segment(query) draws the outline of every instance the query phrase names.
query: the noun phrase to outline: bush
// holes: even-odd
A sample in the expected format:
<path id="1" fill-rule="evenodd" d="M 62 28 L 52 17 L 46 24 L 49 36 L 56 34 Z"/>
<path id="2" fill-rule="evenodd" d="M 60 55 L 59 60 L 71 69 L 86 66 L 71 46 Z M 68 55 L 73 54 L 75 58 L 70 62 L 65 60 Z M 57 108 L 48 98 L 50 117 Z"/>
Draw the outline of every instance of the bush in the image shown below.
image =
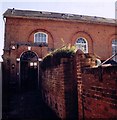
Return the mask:
<path id="1" fill-rule="evenodd" d="M 67 47 L 65 46 L 59 49 L 54 50 L 54 51 L 49 54 L 48 54 L 44 57 L 42 62 L 41 63 L 41 67 L 44 71 L 46 68 L 49 68 L 53 66 L 56 66 L 60 64 L 61 58 L 70 58 L 74 56 L 75 54 L 75 47 L 74 46 L 70 47 Z"/>

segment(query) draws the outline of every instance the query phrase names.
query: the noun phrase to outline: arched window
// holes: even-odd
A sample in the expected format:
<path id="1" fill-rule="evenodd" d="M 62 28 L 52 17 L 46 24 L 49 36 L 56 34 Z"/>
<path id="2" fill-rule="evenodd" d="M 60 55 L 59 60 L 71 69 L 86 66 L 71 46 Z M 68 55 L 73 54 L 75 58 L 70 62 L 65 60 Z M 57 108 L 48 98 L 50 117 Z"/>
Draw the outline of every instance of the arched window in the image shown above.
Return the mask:
<path id="1" fill-rule="evenodd" d="M 117 52 L 117 40 L 113 40 L 112 43 L 112 55 L 116 54 Z M 113 60 L 117 62 L 117 54 L 114 58 L 113 56 Z"/>
<path id="2" fill-rule="evenodd" d="M 84 53 L 88 53 L 88 44 L 86 40 L 83 38 L 81 37 L 77 39 L 75 45 L 77 49 L 81 49 Z"/>
<path id="3" fill-rule="evenodd" d="M 46 33 L 42 32 L 38 32 L 34 34 L 34 42 L 37 43 L 47 43 L 48 41 L 48 35 Z"/>

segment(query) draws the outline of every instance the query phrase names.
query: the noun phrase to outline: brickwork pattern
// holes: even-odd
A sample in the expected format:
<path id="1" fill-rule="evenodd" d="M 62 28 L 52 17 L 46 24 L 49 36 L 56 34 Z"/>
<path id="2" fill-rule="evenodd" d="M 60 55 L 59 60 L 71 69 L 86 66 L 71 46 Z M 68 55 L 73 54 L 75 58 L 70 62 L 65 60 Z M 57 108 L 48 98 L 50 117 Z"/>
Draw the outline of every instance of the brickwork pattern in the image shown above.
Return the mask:
<path id="1" fill-rule="evenodd" d="M 45 70 L 42 75 L 42 90 L 43 98 L 46 102 L 56 113 L 61 119 L 76 119 L 77 117 L 77 99 L 76 84 L 73 78 L 73 73 L 72 75 L 73 67 L 71 60 L 67 61 L 69 60 L 66 58 L 61 60 L 61 64 L 59 66 L 48 69 Z"/>
<path id="2" fill-rule="evenodd" d="M 84 54 L 78 54 L 76 57 L 76 65 L 77 71 L 76 75 L 78 92 L 78 107 L 79 119 L 117 119 L 117 66 L 103 67 L 94 68 L 88 67 L 84 67 L 82 63 L 83 55 Z"/>
<path id="3" fill-rule="evenodd" d="M 94 61 L 89 61 L 93 63 L 85 62 L 87 61 L 84 55 L 85 54 L 78 50 L 73 60 L 71 60 L 67 59 L 67 61 L 63 59 L 63 60 L 59 66 L 47 69 L 43 74 L 42 84 L 43 96 L 46 102 L 58 115 L 61 119 L 72 119 L 75 117 L 71 114 L 73 113 L 78 116 L 74 119 L 117 119 L 117 66 L 101 67 L 94 67 L 93 69 L 92 65 L 94 65 Z"/>
<path id="4" fill-rule="evenodd" d="M 32 19 L 12 18 L 7 18 L 5 26 L 5 45 L 4 49 L 6 53 L 8 49 L 10 53 L 11 51 L 11 45 L 20 42 L 25 42 L 34 43 L 34 34 L 37 32 L 46 32 L 44 33 L 48 34 L 48 47 L 43 47 L 41 51 L 40 48 L 36 47 L 32 47 L 33 52 L 34 51 L 41 57 L 45 56 L 48 52 L 48 48 L 51 49 L 55 49 L 60 47 L 64 44 L 63 43 L 61 40 L 61 38 L 63 38 L 65 42 L 65 44 L 70 44 L 74 45 L 77 39 L 77 38 L 82 37 L 86 39 L 88 43 L 88 52 L 91 53 L 95 53 L 100 56 L 102 60 L 106 59 L 110 56 L 112 55 L 112 40 L 115 39 L 115 26 L 105 25 L 101 25 L 90 23 L 84 23 L 77 21 L 78 22 L 69 21 L 67 22 L 63 20 L 59 21 L 60 20 L 52 20 L 54 21 L 47 19 L 48 20 Z M 20 57 L 21 53 L 27 50 L 27 46 L 18 46 L 17 51 L 15 54 L 18 56 L 16 57 Z M 105 46 L 105 49 L 103 49 L 103 46 Z M 103 45 L 102 42 L 102 38 L 103 40 Z M 4 53 L 5 55 L 7 54 L 5 53 Z"/>

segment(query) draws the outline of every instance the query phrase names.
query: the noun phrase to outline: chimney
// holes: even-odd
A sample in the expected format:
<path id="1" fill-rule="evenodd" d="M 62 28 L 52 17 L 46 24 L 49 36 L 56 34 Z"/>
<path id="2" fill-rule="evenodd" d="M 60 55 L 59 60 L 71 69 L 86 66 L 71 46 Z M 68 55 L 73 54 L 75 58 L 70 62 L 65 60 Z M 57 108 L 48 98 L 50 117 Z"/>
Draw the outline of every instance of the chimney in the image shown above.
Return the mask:
<path id="1" fill-rule="evenodd" d="M 15 10 L 13 7 L 12 12 L 13 15 L 15 11 Z"/>

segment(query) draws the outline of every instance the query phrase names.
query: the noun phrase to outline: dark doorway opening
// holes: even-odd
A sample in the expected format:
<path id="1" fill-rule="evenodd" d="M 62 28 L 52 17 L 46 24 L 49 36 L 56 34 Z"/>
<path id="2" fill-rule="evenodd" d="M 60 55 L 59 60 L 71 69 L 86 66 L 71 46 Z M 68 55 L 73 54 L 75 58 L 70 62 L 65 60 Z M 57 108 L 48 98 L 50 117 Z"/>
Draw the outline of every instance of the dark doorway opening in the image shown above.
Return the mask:
<path id="1" fill-rule="evenodd" d="M 6 104 L 5 104 L 6 106 L 4 107 L 7 107 L 5 111 L 3 111 L 2 116 L 2 120 L 54 120 L 59 120 L 59 119 L 56 115 L 45 103 L 42 98 L 41 92 L 41 85 L 39 84 L 39 68 L 39 64 L 37 55 L 34 52 L 28 51 L 22 54 L 20 58 L 20 88 L 18 93 L 14 94 L 12 93 L 8 94 Z M 40 87 L 38 87 L 39 85 L 40 85 Z"/>
<path id="2" fill-rule="evenodd" d="M 36 90 L 38 87 L 38 65 L 39 67 L 38 62 L 38 58 L 37 56 L 34 52 L 30 51 L 26 51 L 28 52 L 24 52 L 21 57 L 20 60 L 20 85 L 21 91 L 27 91 Z"/>

